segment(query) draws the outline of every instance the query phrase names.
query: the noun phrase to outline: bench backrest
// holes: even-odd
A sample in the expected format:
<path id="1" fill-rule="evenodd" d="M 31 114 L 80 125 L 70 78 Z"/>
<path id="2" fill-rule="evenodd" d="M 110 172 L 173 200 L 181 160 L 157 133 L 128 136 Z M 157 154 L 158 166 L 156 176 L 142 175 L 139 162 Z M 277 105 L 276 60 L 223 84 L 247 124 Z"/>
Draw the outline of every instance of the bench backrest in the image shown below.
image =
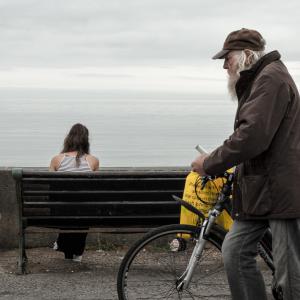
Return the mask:
<path id="1" fill-rule="evenodd" d="M 29 226 L 69 228 L 76 227 L 103 227 L 141 226 L 150 227 L 179 222 L 180 205 L 172 199 L 172 195 L 182 196 L 187 171 L 159 171 L 155 170 L 137 171 L 107 171 L 84 173 L 67 172 L 27 171 L 20 169 L 13 169 L 13 174 L 16 181 L 17 194 L 20 210 L 20 217 L 24 227 Z"/>

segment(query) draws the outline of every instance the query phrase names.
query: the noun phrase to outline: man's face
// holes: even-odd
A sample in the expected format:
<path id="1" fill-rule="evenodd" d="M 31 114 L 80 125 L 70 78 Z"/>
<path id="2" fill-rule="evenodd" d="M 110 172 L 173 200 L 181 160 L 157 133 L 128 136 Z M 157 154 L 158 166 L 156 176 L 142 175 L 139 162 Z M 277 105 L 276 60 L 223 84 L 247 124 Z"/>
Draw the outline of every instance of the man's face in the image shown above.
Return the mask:
<path id="1" fill-rule="evenodd" d="M 239 65 L 238 64 L 238 56 L 236 52 L 235 51 L 231 51 L 225 56 L 223 68 L 227 70 L 228 75 L 231 76 L 236 75 L 238 72 Z"/>

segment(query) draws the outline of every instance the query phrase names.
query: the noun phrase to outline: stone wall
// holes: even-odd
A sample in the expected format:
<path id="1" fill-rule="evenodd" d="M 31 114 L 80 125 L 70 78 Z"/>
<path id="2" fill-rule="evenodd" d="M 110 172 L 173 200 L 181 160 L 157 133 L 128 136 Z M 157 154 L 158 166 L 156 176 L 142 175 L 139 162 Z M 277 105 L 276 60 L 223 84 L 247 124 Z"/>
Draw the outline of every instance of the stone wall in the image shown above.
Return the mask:
<path id="1" fill-rule="evenodd" d="M 11 169 L 7 168 L 0 168 L 0 249 L 7 248 L 12 248 L 18 246 L 18 211 L 16 197 L 14 180 L 11 174 Z"/>

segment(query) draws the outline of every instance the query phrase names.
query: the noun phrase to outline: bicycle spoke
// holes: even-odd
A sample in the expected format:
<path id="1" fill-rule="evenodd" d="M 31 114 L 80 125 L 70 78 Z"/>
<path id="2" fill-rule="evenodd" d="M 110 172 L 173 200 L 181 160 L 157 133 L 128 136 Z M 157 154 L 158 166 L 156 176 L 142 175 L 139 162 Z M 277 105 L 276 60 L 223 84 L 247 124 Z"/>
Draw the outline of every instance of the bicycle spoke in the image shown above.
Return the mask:
<path id="1" fill-rule="evenodd" d="M 192 291 L 187 290 L 187 293 L 193 298 L 191 299 L 195 299 L 192 293 L 190 292 Z"/>
<path id="2" fill-rule="evenodd" d="M 175 294 L 176 290 L 175 291 L 174 287 L 170 287 L 172 288 L 170 289 L 168 294 L 164 295 L 166 296 L 161 299 L 169 299 L 170 296 L 174 294 Z"/>
<path id="3" fill-rule="evenodd" d="M 191 281 L 188 288 L 183 287 L 183 290 L 177 290 L 178 281 L 187 268 L 192 252 L 195 246 L 195 239 L 187 237 L 184 241 L 184 247 L 174 251 L 171 246 L 172 241 L 182 235 L 177 229 L 173 231 L 164 233 L 152 239 L 150 238 L 148 242 L 135 253 L 128 267 L 128 271 L 126 276 L 124 286 L 126 286 L 127 297 L 122 299 L 126 300 L 141 299 L 155 300 L 156 299 L 180 299 L 184 300 L 205 299 L 211 297 L 213 293 L 216 293 L 215 288 L 209 285 L 209 281 L 223 271 L 220 251 L 214 246 L 208 242 L 203 251 L 203 254 L 196 267 Z M 222 285 L 218 285 L 217 290 L 223 293 L 222 289 Z M 175 228 L 179 227 L 175 224 Z"/>

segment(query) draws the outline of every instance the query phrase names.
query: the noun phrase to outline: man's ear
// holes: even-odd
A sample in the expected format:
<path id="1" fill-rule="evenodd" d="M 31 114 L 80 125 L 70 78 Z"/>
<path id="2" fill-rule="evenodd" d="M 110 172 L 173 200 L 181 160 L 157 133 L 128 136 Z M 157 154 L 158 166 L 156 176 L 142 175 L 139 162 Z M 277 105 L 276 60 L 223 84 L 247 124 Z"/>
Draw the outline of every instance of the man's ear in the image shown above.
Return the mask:
<path id="1" fill-rule="evenodd" d="M 244 53 L 246 54 L 246 58 L 245 65 L 247 66 L 251 65 L 253 58 L 253 53 L 248 49 L 244 49 Z"/>

